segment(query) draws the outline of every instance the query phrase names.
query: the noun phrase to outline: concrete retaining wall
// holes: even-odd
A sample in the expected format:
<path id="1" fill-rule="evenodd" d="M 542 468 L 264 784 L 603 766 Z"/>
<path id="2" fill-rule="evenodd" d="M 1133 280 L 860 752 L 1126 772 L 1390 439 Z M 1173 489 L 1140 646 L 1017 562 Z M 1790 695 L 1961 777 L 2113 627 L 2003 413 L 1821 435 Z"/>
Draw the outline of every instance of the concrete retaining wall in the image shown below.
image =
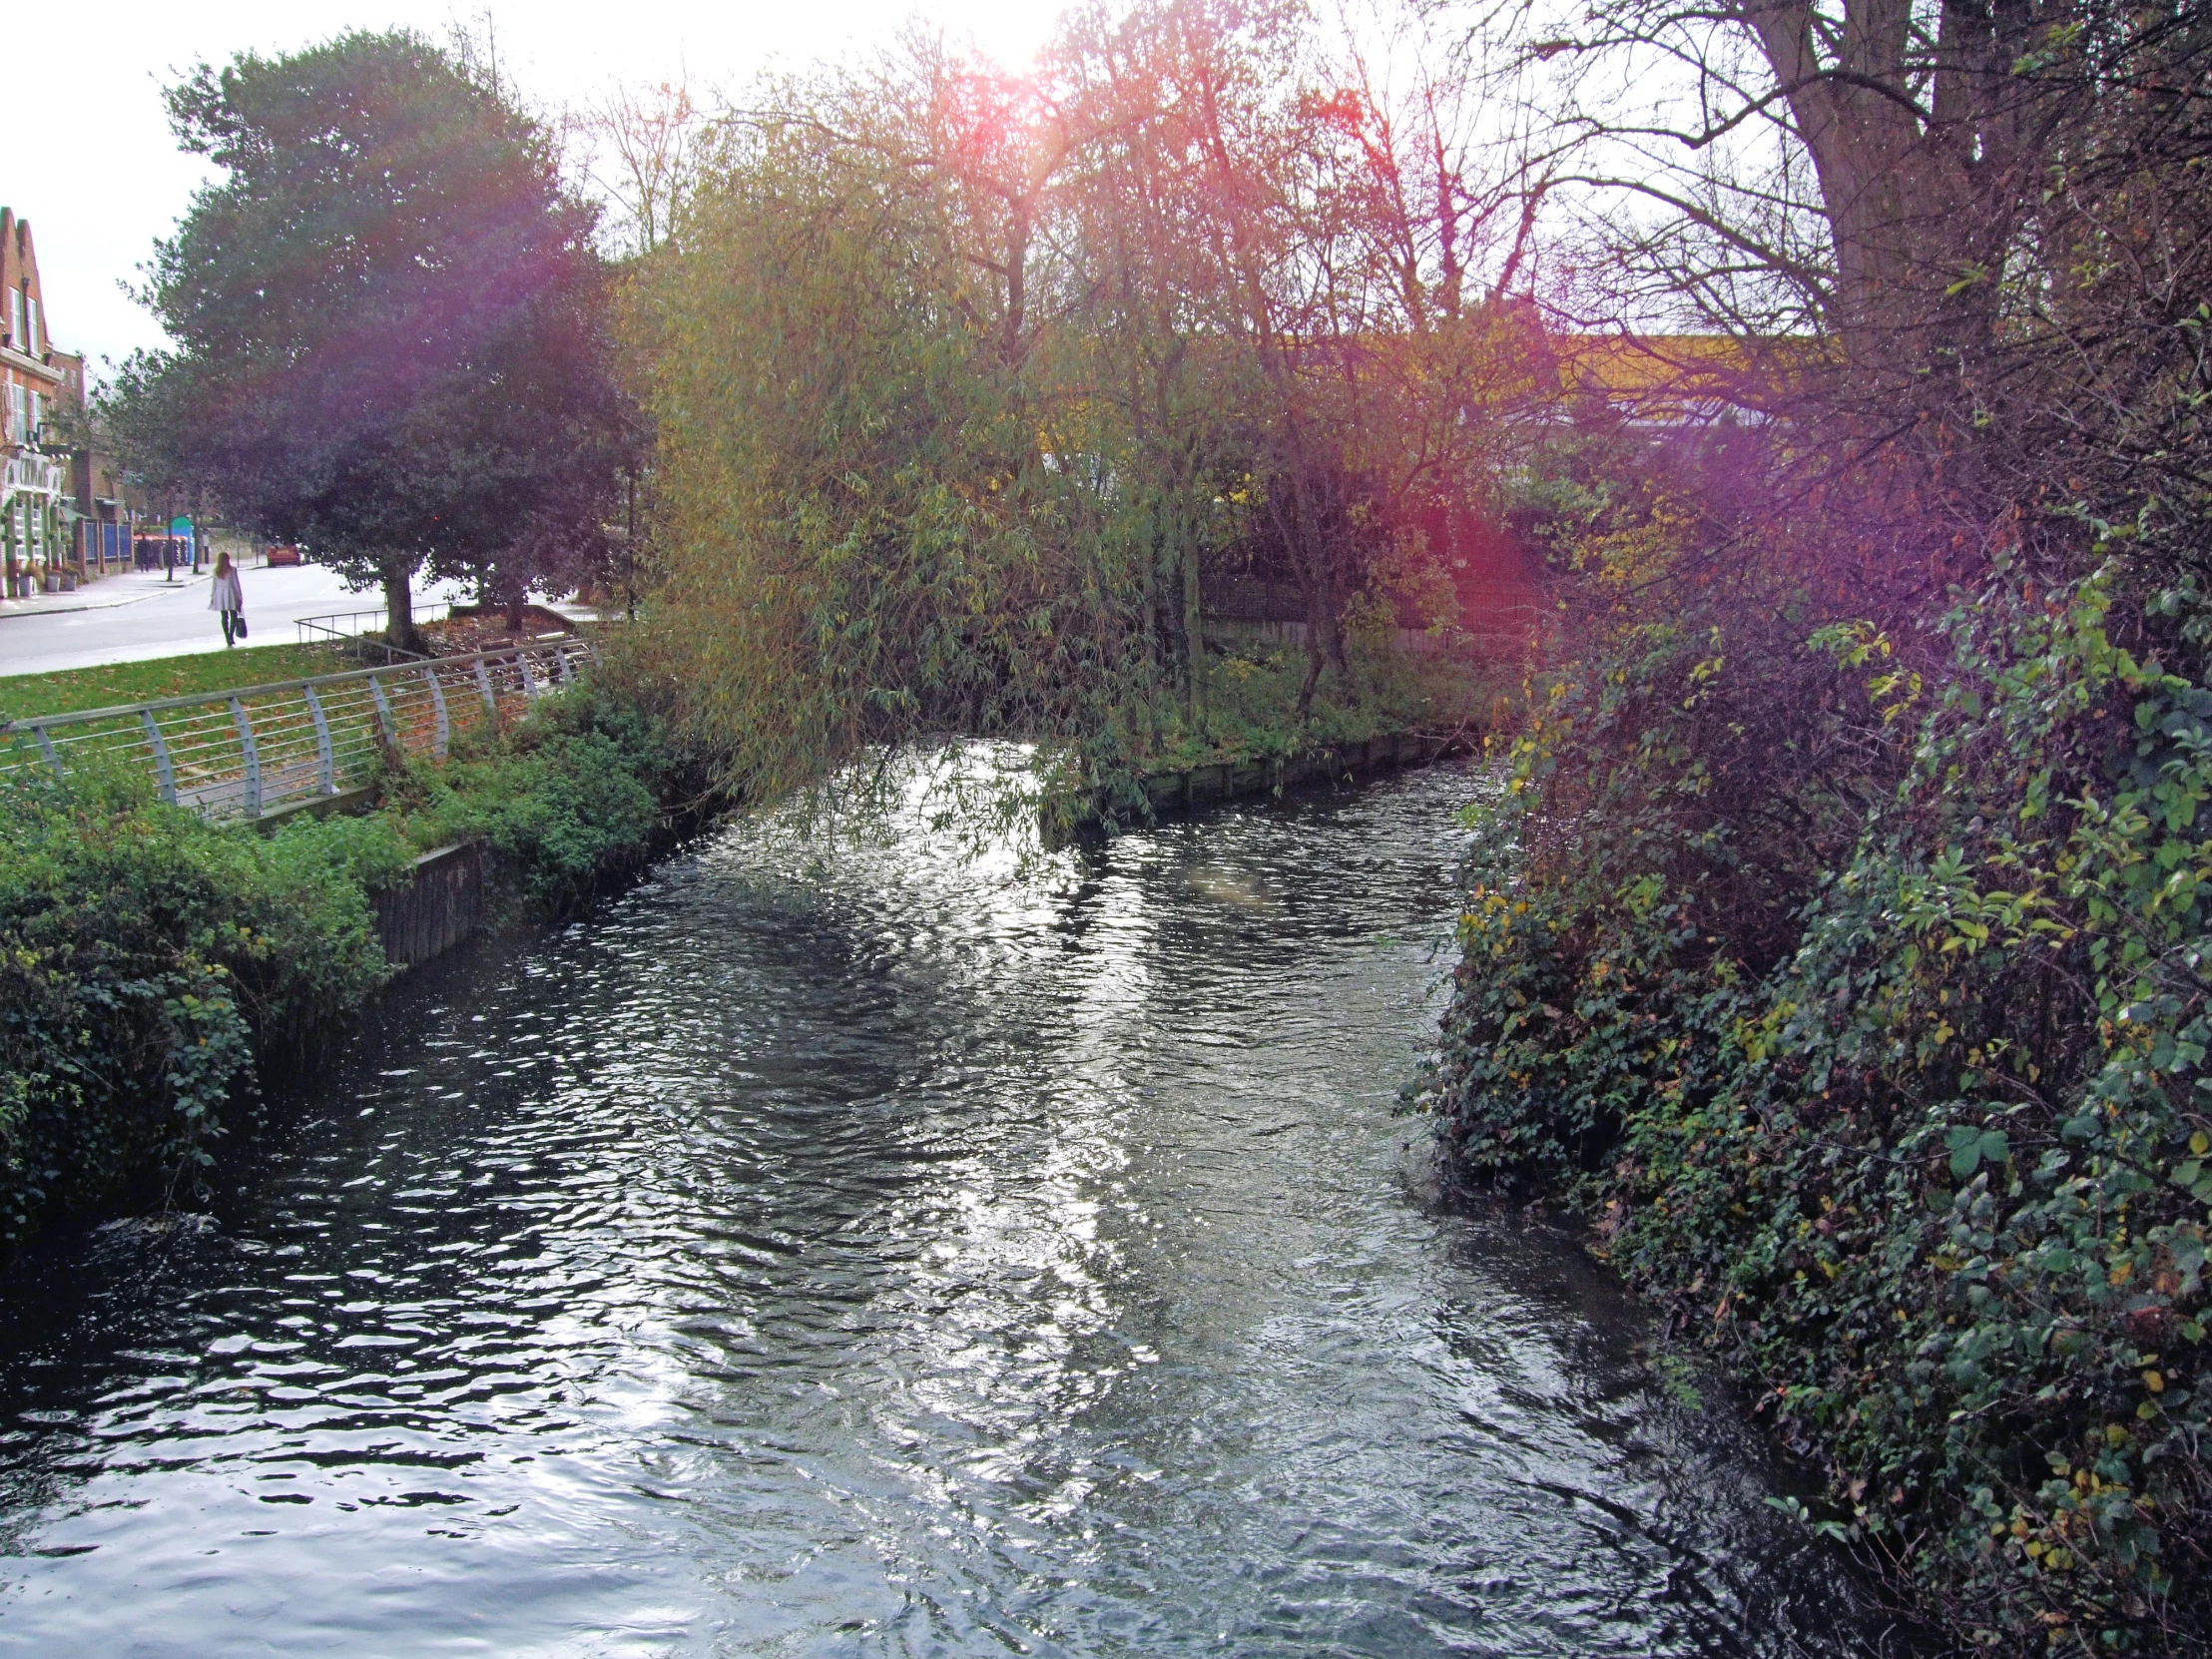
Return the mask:
<path id="1" fill-rule="evenodd" d="M 1078 811 L 1072 822 L 1048 808 L 1044 816 L 1044 832 L 1048 845 L 1151 819 L 1169 818 L 1241 798 L 1278 794 L 1292 789 L 1345 783 L 1376 773 L 1426 764 L 1472 747 L 1464 737 L 1438 738 L 1407 733 L 1383 735 L 1361 743 L 1341 745 L 1288 760 L 1229 761 L 1181 772 L 1156 774 L 1140 780 L 1149 812 L 1121 810 L 1114 814 L 1119 824 L 1107 825 L 1105 805 L 1097 800 Z"/>
<path id="2" fill-rule="evenodd" d="M 1347 781 L 1364 775 L 1436 760 L 1446 746 L 1412 734 L 1386 734 L 1358 744 L 1342 745 L 1290 760 L 1226 762 L 1185 772 L 1153 775 L 1142 781 L 1153 815 L 1163 818 L 1221 802 L 1304 786 Z"/>
<path id="3" fill-rule="evenodd" d="M 373 895 L 379 938 L 387 961 L 396 969 L 410 967 L 437 955 L 474 933 L 485 911 L 484 843 L 479 840 L 450 845 L 421 855 L 415 860 L 413 881 Z"/>

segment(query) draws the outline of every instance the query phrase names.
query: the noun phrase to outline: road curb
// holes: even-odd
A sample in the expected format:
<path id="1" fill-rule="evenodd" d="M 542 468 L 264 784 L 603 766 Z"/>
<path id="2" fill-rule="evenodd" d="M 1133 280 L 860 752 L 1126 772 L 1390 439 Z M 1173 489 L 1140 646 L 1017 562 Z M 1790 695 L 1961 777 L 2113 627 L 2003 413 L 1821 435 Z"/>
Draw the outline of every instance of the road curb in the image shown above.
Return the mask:
<path id="1" fill-rule="evenodd" d="M 97 610 L 125 608 L 160 596 L 164 593 L 182 593 L 206 578 L 190 577 L 183 582 L 150 589 L 125 598 L 58 605 L 38 605 L 31 609 L 11 609 L 7 607 L 24 602 L 0 600 L 0 620 L 78 613 Z"/>

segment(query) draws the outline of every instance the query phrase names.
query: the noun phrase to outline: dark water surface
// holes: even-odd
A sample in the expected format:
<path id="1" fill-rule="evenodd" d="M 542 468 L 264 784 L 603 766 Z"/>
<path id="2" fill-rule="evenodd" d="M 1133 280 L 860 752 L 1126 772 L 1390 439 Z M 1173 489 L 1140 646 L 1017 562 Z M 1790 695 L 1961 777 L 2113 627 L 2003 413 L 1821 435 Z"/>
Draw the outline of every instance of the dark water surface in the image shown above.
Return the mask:
<path id="1" fill-rule="evenodd" d="M 964 861 L 916 828 L 885 844 L 820 856 L 758 826 L 725 832 L 572 930 L 468 950 L 418 978 L 261 1148 L 228 1166 L 203 1232 L 113 1232 L 57 1249 L 13 1297 L 0 1373 L 0 1653 L 135 1654 L 1846 1654 L 1863 1619 L 1834 1566 L 1764 1502 L 1776 1472 L 1720 1389 L 1702 1407 L 1669 1395 L 1637 1358 L 1651 1329 L 1561 1238 L 1419 1200 L 1417 1127 L 1390 1111 L 1433 1028 L 1463 777 L 1432 771 L 1340 799 L 1230 813 L 1031 869 Z"/>

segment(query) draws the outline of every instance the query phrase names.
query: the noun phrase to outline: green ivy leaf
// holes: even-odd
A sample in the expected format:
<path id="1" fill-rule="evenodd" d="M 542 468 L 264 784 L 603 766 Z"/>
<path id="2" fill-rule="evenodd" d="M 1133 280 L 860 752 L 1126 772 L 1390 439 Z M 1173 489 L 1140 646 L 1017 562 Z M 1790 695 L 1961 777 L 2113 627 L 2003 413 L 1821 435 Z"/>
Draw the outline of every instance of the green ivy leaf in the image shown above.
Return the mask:
<path id="1" fill-rule="evenodd" d="M 1955 1126 L 1945 1131 L 1945 1146 L 1949 1153 L 1949 1170 L 1956 1179 L 1969 1178 L 1982 1163 L 2001 1164 L 2009 1157 L 2007 1134 L 2000 1130 L 1983 1130 L 1967 1126 Z"/>

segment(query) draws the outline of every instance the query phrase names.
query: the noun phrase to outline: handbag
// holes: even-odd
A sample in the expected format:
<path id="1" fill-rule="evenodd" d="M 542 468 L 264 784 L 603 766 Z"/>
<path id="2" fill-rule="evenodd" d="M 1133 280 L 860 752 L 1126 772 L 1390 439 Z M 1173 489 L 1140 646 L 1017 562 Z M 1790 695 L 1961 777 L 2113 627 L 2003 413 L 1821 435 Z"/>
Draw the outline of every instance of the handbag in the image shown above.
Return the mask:
<path id="1" fill-rule="evenodd" d="M 246 639 L 249 633 L 246 615 L 242 611 L 235 614 L 235 636 L 239 639 Z"/>

